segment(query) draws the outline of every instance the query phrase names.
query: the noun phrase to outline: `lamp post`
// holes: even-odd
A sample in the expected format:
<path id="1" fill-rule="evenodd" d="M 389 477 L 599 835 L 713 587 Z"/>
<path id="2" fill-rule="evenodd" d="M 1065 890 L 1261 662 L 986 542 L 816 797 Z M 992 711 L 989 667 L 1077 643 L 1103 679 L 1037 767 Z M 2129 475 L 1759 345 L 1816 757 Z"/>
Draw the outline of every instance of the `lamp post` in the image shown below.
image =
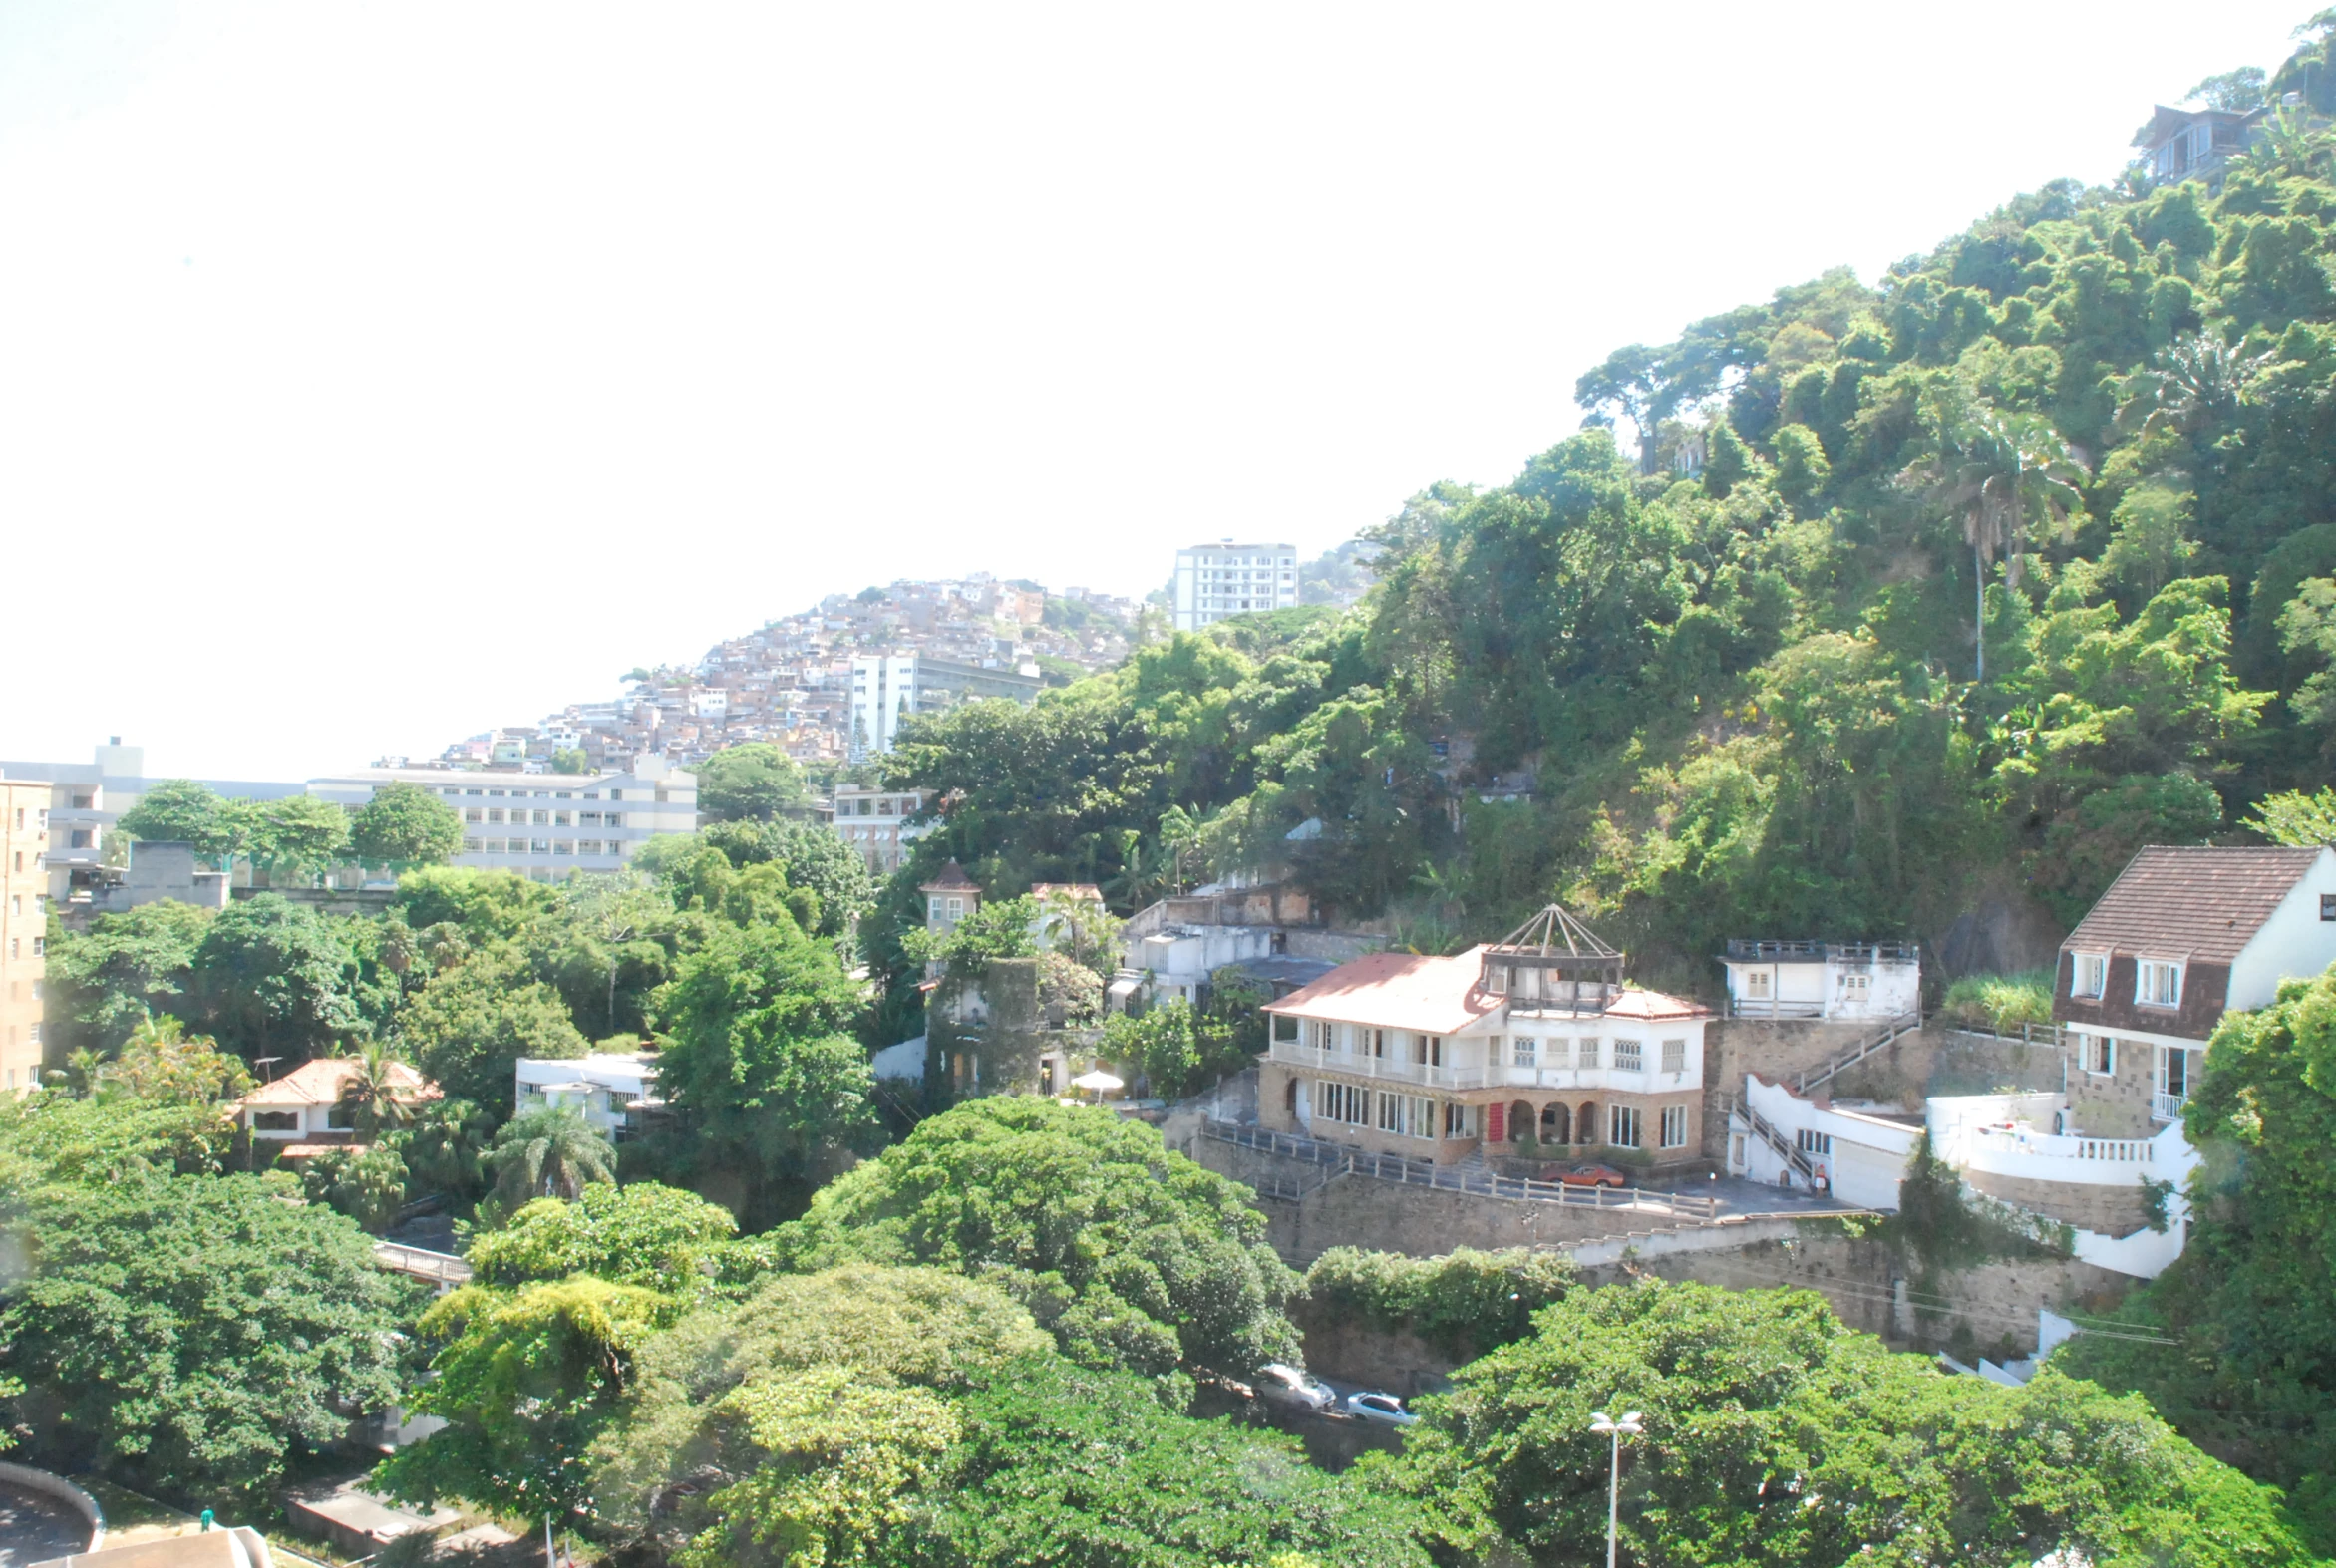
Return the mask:
<path id="1" fill-rule="evenodd" d="M 1639 1435 L 1643 1430 L 1643 1412 L 1633 1411 L 1625 1413 L 1618 1422 L 1602 1411 L 1593 1411 L 1590 1429 L 1593 1433 L 1610 1436 L 1612 1446 L 1611 1453 L 1608 1544 L 1607 1568 L 1616 1568 L 1618 1524 L 1619 1445 L 1622 1435 Z"/>

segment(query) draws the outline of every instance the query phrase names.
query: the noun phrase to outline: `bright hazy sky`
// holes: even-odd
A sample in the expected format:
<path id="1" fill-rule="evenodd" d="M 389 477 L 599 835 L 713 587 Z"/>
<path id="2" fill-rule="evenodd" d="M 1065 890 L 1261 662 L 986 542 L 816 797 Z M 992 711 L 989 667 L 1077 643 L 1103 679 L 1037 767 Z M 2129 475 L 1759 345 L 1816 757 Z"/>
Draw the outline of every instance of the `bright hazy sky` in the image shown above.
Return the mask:
<path id="1" fill-rule="evenodd" d="M 1233 532 L 1326 549 L 1440 476 L 1496 484 L 1578 424 L 1571 383 L 1606 353 L 1845 262 L 1865 278 L 2051 177 L 2110 178 L 2138 122 L 2211 71 L 2277 62 L 2312 3 L 1633 5 L 479 5 L 8 0 L 0 12 L 0 623 L 7 650 L 0 757 L 81 760 L 109 733 L 147 747 L 149 773 L 294 780 L 607 696 L 632 664 L 684 659 L 838 589 L 979 570 L 1138 594 L 1166 580 L 1176 545 Z"/>

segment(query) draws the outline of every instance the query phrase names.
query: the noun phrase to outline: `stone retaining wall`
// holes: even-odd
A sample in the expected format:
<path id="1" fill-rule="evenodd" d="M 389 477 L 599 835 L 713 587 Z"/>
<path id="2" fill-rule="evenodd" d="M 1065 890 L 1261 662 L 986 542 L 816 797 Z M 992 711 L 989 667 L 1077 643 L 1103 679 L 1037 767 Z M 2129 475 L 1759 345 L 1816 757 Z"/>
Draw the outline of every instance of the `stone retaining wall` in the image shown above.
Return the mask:
<path id="1" fill-rule="evenodd" d="M 1965 1168 L 1961 1174 L 1966 1184 L 1975 1190 L 2032 1213 L 2081 1229 L 2121 1238 L 2141 1229 L 2150 1222 L 2139 1173 L 2129 1185 L 2097 1185 L 2041 1180 Z"/>

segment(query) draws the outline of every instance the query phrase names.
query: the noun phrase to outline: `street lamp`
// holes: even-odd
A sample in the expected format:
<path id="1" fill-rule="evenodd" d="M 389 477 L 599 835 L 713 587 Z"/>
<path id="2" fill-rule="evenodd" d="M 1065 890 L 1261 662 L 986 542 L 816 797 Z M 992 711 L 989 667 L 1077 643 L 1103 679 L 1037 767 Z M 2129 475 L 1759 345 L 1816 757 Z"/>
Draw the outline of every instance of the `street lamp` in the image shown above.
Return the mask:
<path id="1" fill-rule="evenodd" d="M 1595 1434 L 1609 1435 L 1612 1443 L 1610 1483 L 1608 1550 L 1608 1568 L 1616 1568 L 1618 1517 L 1619 1443 L 1622 1436 L 1640 1434 L 1643 1430 L 1643 1412 L 1633 1411 L 1625 1413 L 1618 1422 L 1602 1411 L 1593 1411 L 1590 1429 Z"/>

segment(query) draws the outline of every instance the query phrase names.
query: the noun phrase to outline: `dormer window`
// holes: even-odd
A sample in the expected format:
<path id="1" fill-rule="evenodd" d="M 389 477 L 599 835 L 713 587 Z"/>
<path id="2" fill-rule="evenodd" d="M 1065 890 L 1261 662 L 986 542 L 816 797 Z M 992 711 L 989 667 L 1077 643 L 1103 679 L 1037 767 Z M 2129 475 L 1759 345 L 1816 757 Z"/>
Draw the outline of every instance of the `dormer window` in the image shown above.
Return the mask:
<path id="1" fill-rule="evenodd" d="M 2071 988 L 2072 998 L 2100 998 L 2105 996 L 2109 959 L 2108 954 L 2080 953 L 2074 954 Z"/>
<path id="2" fill-rule="evenodd" d="M 2143 1005 L 2170 1008 L 2180 1005 L 2181 965 L 2174 962 L 2145 960 L 2137 964 L 2137 982 L 2136 1003 Z"/>

